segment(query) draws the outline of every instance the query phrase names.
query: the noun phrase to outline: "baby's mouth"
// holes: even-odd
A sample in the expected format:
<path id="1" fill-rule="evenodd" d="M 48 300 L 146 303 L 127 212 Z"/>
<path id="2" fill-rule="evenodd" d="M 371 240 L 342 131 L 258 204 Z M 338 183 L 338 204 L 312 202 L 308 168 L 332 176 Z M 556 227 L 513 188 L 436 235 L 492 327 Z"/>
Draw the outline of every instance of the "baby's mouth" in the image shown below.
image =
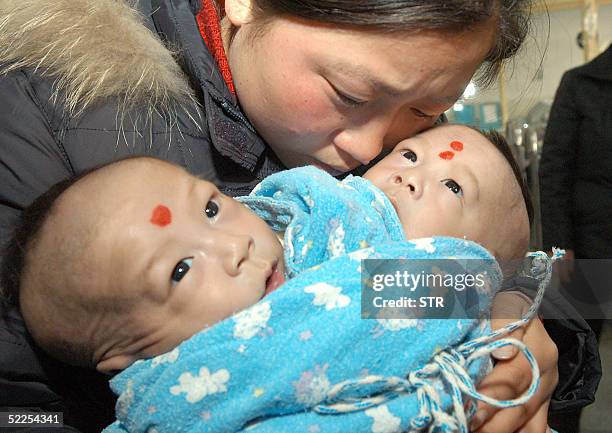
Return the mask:
<path id="1" fill-rule="evenodd" d="M 275 264 L 269 277 L 267 278 L 265 291 L 263 297 L 267 296 L 283 284 L 285 281 L 284 275 L 280 272 L 278 268 L 278 264 Z"/>

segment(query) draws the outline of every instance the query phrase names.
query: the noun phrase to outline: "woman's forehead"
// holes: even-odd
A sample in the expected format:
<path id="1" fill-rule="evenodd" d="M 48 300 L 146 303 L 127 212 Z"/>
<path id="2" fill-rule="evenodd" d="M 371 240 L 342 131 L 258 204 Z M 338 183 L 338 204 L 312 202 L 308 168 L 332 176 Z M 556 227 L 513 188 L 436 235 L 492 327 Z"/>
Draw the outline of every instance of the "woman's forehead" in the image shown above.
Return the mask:
<path id="1" fill-rule="evenodd" d="M 278 20 L 272 33 L 274 42 L 294 53 L 301 53 L 312 56 L 323 62 L 326 67 L 365 78 L 374 77 L 376 81 L 389 85 L 385 88 L 392 91 L 405 89 L 412 75 L 419 74 L 437 75 L 454 71 L 463 72 L 468 64 L 478 66 L 484 59 L 494 42 L 492 26 L 483 27 L 483 31 L 456 32 L 451 35 L 442 31 L 380 32 L 355 28 L 350 29 L 316 25 L 294 20 Z M 449 95 L 440 95 L 447 99 L 457 95 L 450 91 Z"/>

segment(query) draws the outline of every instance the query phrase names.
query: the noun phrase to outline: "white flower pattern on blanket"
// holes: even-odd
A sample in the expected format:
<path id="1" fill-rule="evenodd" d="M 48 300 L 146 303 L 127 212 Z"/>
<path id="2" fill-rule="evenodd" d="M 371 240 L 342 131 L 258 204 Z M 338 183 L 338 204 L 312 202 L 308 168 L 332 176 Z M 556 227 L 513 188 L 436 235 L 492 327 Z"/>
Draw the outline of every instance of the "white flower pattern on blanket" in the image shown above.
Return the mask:
<path id="1" fill-rule="evenodd" d="M 326 374 L 329 365 L 326 364 L 322 366 L 316 365 L 313 371 L 306 371 L 302 373 L 298 381 L 293 382 L 296 400 L 300 403 L 310 407 L 323 401 L 326 397 L 331 384 Z"/>
<path id="2" fill-rule="evenodd" d="M 361 261 L 369 258 L 373 251 L 373 248 L 365 248 L 363 249 L 357 250 L 350 253 L 348 255 L 352 260 Z"/>
<path id="3" fill-rule="evenodd" d="M 177 347 L 171 351 L 155 357 L 154 359 L 153 357 L 151 364 L 151 368 L 155 368 L 157 366 L 161 364 L 168 363 L 173 363 L 178 359 L 179 355 L 179 348 Z"/>
<path id="4" fill-rule="evenodd" d="M 179 385 L 175 385 L 170 388 L 170 392 L 174 395 L 186 394 L 186 400 L 191 403 L 195 403 L 201 400 L 208 395 L 227 391 L 226 384 L 230 377 L 229 371 L 225 369 L 221 369 L 212 374 L 207 367 L 201 367 L 198 376 L 194 376 L 189 372 L 185 372 L 179 376 Z"/>
<path id="5" fill-rule="evenodd" d="M 383 328 L 392 332 L 396 332 L 405 329 L 410 328 L 414 328 L 418 327 L 419 323 L 419 319 L 410 319 L 406 318 L 402 319 L 398 318 L 399 319 L 377 319 L 380 324 Z"/>
<path id="6" fill-rule="evenodd" d="M 320 282 L 322 283 L 316 283 L 305 287 L 303 292 L 315 294 L 312 304 L 316 306 L 324 306 L 327 311 L 339 308 L 343 308 L 349 305 L 351 301 L 351 298 L 341 293 L 343 288 Z"/>
<path id="7" fill-rule="evenodd" d="M 391 413 L 386 405 L 381 405 L 364 411 L 366 416 L 373 418 L 372 433 L 400 433 L 400 419 Z"/>
<path id="8" fill-rule="evenodd" d="M 330 258 L 336 257 L 342 255 L 346 253 L 346 249 L 344 243 L 345 236 L 346 234 L 342 222 L 336 221 L 330 221 L 331 227 L 332 227 L 328 237 L 327 246 L 328 253 Z"/>
<path id="9" fill-rule="evenodd" d="M 430 254 L 436 251 L 436 249 L 434 245 L 433 246 L 435 239 L 430 237 L 428 238 L 422 238 L 408 241 L 412 244 L 416 246 L 415 250 L 423 250 Z"/>
<path id="10" fill-rule="evenodd" d="M 352 260 L 359 261 L 359 265 L 356 267 L 357 272 L 361 272 L 361 260 L 364 260 L 369 258 L 373 251 L 373 249 L 371 248 L 362 248 L 364 249 L 357 250 L 350 253 L 348 255 Z"/>
<path id="11" fill-rule="evenodd" d="M 254 337 L 259 332 L 265 328 L 271 316 L 271 308 L 269 302 L 262 302 L 237 314 L 234 318 L 235 323 L 233 333 L 235 338 L 248 340 Z"/>

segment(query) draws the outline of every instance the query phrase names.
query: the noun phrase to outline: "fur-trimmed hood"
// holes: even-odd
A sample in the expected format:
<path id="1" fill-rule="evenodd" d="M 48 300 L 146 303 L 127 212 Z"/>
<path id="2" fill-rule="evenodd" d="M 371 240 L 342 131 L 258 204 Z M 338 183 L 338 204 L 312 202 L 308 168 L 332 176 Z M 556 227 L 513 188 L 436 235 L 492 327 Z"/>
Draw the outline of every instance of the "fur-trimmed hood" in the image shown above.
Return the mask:
<path id="1" fill-rule="evenodd" d="M 184 74 L 171 53 L 143 23 L 144 18 L 136 10 L 134 4 L 121 0 L 0 0 L 0 74 L 23 68 L 32 68 L 41 74 L 54 80 L 55 91 L 65 94 L 67 111 L 72 115 L 77 115 L 98 100 L 109 97 L 120 97 L 122 109 L 145 102 L 152 111 L 172 112 L 176 101 L 193 100 L 192 91 Z"/>

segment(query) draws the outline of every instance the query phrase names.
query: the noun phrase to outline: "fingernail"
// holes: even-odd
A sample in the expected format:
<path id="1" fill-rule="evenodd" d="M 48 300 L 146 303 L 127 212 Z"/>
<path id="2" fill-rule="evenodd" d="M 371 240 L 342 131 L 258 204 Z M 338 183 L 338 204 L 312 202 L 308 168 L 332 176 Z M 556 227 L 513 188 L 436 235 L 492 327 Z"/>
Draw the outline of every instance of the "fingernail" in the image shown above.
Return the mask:
<path id="1" fill-rule="evenodd" d="M 481 427 L 484 422 L 485 422 L 487 417 L 487 413 L 485 410 L 481 409 L 476 412 L 476 413 L 472 419 L 471 423 L 470 424 L 470 431 L 474 431 Z"/>
<path id="2" fill-rule="evenodd" d="M 507 359 L 513 357 L 515 353 L 515 349 L 512 347 L 510 347 L 506 346 L 508 347 L 503 347 L 498 349 L 493 352 L 493 356 L 498 359 Z"/>

